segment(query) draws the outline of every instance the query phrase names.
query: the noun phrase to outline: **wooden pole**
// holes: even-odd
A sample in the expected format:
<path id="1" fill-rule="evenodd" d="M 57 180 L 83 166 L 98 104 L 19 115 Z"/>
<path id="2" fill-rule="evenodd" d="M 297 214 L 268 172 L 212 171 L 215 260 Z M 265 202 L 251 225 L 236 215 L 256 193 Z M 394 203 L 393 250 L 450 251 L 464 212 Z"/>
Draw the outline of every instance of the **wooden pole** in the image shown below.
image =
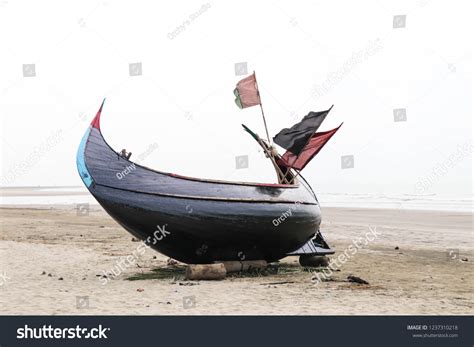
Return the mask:
<path id="1" fill-rule="evenodd" d="M 290 171 L 292 167 L 298 158 L 298 157 L 297 155 L 293 161 L 294 162 L 289 165 L 291 166 L 288 166 L 286 171 L 284 175 L 285 175 L 285 179 L 286 181 L 286 177 Z M 293 176 L 293 180 L 297 177 L 296 175 L 294 178 Z M 296 169 L 294 170 L 297 172 L 299 172 Z M 290 181 L 289 183 L 291 183 Z"/>
<path id="2" fill-rule="evenodd" d="M 255 71 L 253 73 L 255 77 L 255 82 L 258 95 L 260 100 L 260 104 L 261 112 L 264 124 L 267 137 L 268 140 L 271 147 L 272 143 L 269 134 L 267 126 L 266 120 L 263 109 L 261 97 L 259 90 Z"/>
<path id="3" fill-rule="evenodd" d="M 282 170 L 279 167 L 276 162 L 273 154 L 271 150 L 272 144 L 271 138 L 270 138 L 267 125 L 266 119 L 264 113 L 261 97 L 258 85 L 255 70 L 254 73 L 257 92 L 260 100 L 260 107 L 263 120 L 266 133 L 268 141 L 270 148 L 270 150 L 266 149 L 265 146 L 262 146 L 266 152 L 268 156 L 272 162 L 277 172 L 278 178 L 279 183 L 283 183 L 284 184 L 288 183 L 286 179 L 286 174 L 283 174 Z"/>
<path id="4" fill-rule="evenodd" d="M 282 171 L 276 162 L 276 161 L 270 152 L 269 145 L 256 134 L 254 133 L 243 124 L 242 125 L 244 129 L 244 130 L 248 132 L 261 147 L 266 155 L 272 162 L 276 171 L 278 178 L 278 182 L 281 183 L 285 183 L 284 179 L 283 178 L 283 173 Z"/>
<path id="5" fill-rule="evenodd" d="M 267 261 L 263 260 L 252 260 L 250 261 L 223 261 L 221 262 L 224 266 L 227 274 L 228 273 L 241 272 L 247 271 L 249 272 L 253 270 L 262 270 L 268 267 Z"/>
<path id="6" fill-rule="evenodd" d="M 225 279 L 226 275 L 226 269 L 223 263 L 218 263 L 216 264 L 191 264 L 187 266 L 185 274 L 185 278 L 188 280 L 218 280 Z"/>
<path id="7" fill-rule="evenodd" d="M 264 115 L 263 107 L 261 102 L 261 98 L 260 101 L 260 106 L 262 115 L 265 128 L 268 141 L 269 141 L 270 147 L 272 144 L 269 134 L 267 126 L 266 119 Z M 259 96 L 260 98 L 260 94 L 259 92 Z"/>
<path id="8" fill-rule="evenodd" d="M 285 178 L 285 176 L 280 168 L 276 162 L 275 158 L 274 157 L 272 152 L 267 148 L 265 143 L 259 138 L 260 144 L 263 149 L 272 162 L 277 173 L 278 178 L 278 182 L 283 184 L 288 183 Z"/>

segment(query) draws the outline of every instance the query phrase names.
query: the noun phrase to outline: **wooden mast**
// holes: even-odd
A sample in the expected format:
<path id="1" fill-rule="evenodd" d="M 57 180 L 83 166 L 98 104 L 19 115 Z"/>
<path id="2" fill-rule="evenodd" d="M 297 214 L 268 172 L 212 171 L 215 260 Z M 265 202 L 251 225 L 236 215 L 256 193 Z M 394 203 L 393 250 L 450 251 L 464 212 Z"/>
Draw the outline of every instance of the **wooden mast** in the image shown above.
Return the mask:
<path id="1" fill-rule="evenodd" d="M 260 107 L 264 125 L 268 141 L 269 147 L 271 148 L 266 148 L 266 146 L 265 146 L 261 144 L 261 145 L 265 152 L 267 156 L 272 162 L 277 173 L 278 178 L 278 182 L 281 183 L 285 184 L 289 183 L 286 179 L 286 177 L 287 173 L 284 174 L 276 162 L 275 158 L 271 149 L 272 149 L 272 143 L 271 139 L 269 135 L 266 119 L 264 113 L 261 96 L 259 90 L 255 71 L 253 72 L 255 79 L 256 89 L 259 97 L 260 103 Z M 259 137 L 258 141 L 262 141 Z"/>
<path id="2" fill-rule="evenodd" d="M 256 89 L 259 97 L 260 103 L 260 107 L 263 120 L 266 133 L 268 141 L 271 147 L 272 143 L 269 134 L 267 126 L 266 120 L 263 109 L 262 101 L 257 82 L 256 75 L 255 71 L 253 72 L 255 79 Z"/>

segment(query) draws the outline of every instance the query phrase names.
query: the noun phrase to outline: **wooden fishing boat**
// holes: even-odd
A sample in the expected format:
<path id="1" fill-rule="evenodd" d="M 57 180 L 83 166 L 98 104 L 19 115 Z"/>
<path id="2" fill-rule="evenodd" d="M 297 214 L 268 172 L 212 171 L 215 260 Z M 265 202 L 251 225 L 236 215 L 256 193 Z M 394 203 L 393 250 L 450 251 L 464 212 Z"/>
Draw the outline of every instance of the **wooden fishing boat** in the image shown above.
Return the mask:
<path id="1" fill-rule="evenodd" d="M 319 231 L 321 216 L 319 204 L 316 197 L 307 183 L 296 178 L 292 184 L 266 184 L 224 181 L 192 178 L 154 170 L 135 163 L 113 150 L 103 138 L 100 127 L 103 103 L 81 141 L 77 155 L 77 167 L 84 184 L 108 214 L 129 232 L 156 250 L 170 257 L 186 263 L 210 263 L 215 261 L 263 259 L 273 261 L 289 255 L 312 254 L 329 254 L 333 252 L 324 241 Z"/>

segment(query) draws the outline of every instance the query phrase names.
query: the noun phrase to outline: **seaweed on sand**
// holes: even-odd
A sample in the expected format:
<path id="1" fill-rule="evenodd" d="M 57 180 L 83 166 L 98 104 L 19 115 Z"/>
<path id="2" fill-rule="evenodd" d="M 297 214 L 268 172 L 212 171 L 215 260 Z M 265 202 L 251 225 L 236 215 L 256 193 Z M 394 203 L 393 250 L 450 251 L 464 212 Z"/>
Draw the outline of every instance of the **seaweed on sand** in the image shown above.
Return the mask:
<path id="1" fill-rule="evenodd" d="M 227 277 L 234 278 L 241 278 L 264 277 L 270 276 L 279 277 L 302 274 L 314 271 L 313 268 L 302 267 L 298 264 L 278 263 L 270 263 L 266 269 L 251 269 L 247 271 L 232 273 L 227 274 Z M 141 273 L 135 274 L 125 279 L 132 281 L 141 280 L 151 280 L 156 279 L 161 280 L 165 279 L 177 281 L 178 280 L 184 280 L 185 277 L 186 265 L 175 265 L 177 266 L 158 267 L 151 270 L 151 272 Z"/>
<path id="2" fill-rule="evenodd" d="M 184 279 L 185 272 L 186 268 L 185 266 L 173 266 L 171 267 L 158 267 L 151 270 L 151 272 L 142 273 L 138 273 L 131 276 L 125 279 L 131 281 L 141 280 L 164 279 Z"/>

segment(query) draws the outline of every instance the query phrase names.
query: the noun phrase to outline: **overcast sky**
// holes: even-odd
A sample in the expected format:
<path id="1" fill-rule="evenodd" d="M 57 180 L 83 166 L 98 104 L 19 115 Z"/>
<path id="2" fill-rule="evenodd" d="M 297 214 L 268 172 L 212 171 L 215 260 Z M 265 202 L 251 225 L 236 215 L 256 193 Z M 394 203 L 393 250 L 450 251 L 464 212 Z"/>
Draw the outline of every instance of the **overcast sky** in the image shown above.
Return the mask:
<path id="1" fill-rule="evenodd" d="M 82 185 L 75 166 L 76 151 L 82 136 L 103 98 L 107 97 L 102 118 L 102 131 L 107 141 L 117 150 L 125 148 L 133 152 L 132 160 L 142 154 L 141 163 L 159 170 L 200 177 L 275 183 L 276 178 L 269 161 L 265 159 L 252 138 L 241 129 L 242 122 L 263 137 L 265 133 L 259 107 L 238 110 L 234 103 L 233 89 L 245 70 L 239 63 L 246 62 L 248 72 L 256 71 L 270 133 L 274 135 L 282 128 L 291 126 L 310 111 L 323 110 L 336 105 L 319 130 L 329 130 L 344 122 L 343 127 L 303 172 L 316 190 L 322 192 L 388 194 L 436 194 L 454 196 L 472 196 L 472 33 L 472 6 L 470 1 L 241 1 L 236 2 L 174 1 L 147 2 L 143 1 L 0 1 L 0 44 L 1 184 L 10 186 L 39 185 Z M 235 156 L 248 155 L 248 168 L 236 169 Z M 352 168 L 341 168 L 341 156 L 354 156 L 346 159 Z"/>

